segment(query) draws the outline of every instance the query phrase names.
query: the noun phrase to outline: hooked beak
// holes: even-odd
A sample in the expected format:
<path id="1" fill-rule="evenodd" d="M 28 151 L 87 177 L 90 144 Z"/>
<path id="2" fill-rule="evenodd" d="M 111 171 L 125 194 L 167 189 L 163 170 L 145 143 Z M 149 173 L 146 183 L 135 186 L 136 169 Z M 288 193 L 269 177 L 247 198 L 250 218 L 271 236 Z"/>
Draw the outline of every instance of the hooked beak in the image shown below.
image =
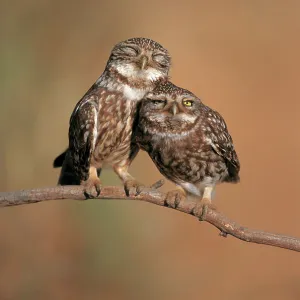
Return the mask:
<path id="1" fill-rule="evenodd" d="M 175 116 L 178 112 L 178 107 L 176 102 L 174 102 L 171 108 L 171 113 Z"/>
<path id="2" fill-rule="evenodd" d="M 148 61 L 148 57 L 146 56 L 142 56 L 140 60 L 141 65 L 140 63 L 141 69 L 142 70 L 143 70 L 147 67 Z"/>

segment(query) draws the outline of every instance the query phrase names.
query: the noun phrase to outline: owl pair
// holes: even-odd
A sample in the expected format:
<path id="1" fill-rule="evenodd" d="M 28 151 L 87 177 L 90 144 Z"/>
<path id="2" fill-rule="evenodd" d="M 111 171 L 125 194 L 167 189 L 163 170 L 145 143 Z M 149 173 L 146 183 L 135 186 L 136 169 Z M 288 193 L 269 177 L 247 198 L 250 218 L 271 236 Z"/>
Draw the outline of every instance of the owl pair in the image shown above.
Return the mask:
<path id="1" fill-rule="evenodd" d="M 117 44 L 113 49 L 103 73 L 77 104 L 70 118 L 69 135 L 69 148 L 54 160 L 54 167 L 62 167 L 59 184 L 63 185 L 82 184 L 87 197 L 92 197 L 95 190 L 98 196 L 101 190 L 100 171 L 106 165 L 111 166 L 123 182 L 127 195 L 140 192 L 142 185 L 128 173 L 128 169 L 140 148 L 146 150 L 162 174 L 179 186 L 182 190 L 168 193 L 168 203 L 181 197 L 184 192 L 204 200 L 210 201 L 212 193 L 216 184 L 224 181 L 231 182 L 238 182 L 239 163 L 229 134 L 224 121 L 219 114 L 203 104 L 200 100 L 190 92 L 174 85 L 168 81 L 168 75 L 170 64 L 170 57 L 168 51 L 155 41 L 144 38 L 133 38 Z"/>

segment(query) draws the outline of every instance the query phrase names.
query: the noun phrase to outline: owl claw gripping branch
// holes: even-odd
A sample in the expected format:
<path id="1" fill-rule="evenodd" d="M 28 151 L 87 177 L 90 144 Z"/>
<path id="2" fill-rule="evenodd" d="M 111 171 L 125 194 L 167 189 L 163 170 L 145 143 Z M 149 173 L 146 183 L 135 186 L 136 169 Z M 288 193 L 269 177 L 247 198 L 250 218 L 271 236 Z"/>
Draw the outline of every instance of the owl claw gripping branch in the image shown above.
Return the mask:
<path id="1" fill-rule="evenodd" d="M 159 82 L 167 81 L 170 64 L 170 57 L 167 50 L 153 40 L 144 38 L 133 38 L 115 45 L 103 73 L 77 104 L 70 118 L 69 135 L 69 148 L 54 160 L 54 167 L 62 167 L 59 181 L 59 185 L 70 185 L 79 184 L 83 185 L 87 197 L 93 197 L 93 192 L 100 193 L 101 183 L 98 176 L 102 167 L 106 165 L 112 166 L 124 184 L 127 194 L 140 192 L 141 186 L 127 171 L 139 148 L 133 143 L 132 130 L 137 114 L 137 105 L 147 92 L 152 91 Z"/>

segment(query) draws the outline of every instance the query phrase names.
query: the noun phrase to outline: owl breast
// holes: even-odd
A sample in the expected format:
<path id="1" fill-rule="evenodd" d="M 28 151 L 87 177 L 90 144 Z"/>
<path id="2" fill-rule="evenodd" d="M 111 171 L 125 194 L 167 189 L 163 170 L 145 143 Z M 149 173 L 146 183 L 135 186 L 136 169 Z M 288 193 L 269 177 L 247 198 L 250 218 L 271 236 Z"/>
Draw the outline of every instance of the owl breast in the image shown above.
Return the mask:
<path id="1" fill-rule="evenodd" d="M 107 95 L 104 94 L 99 104 L 98 128 L 97 126 L 98 136 L 92 161 L 93 166 L 100 167 L 104 164 L 115 165 L 121 165 L 127 161 L 131 152 L 131 147 L 132 129 L 137 107 L 137 101 L 133 101 L 126 99 L 121 93 L 110 93 Z"/>
<path id="2" fill-rule="evenodd" d="M 205 140 L 204 136 L 199 136 L 199 132 L 195 135 L 191 134 L 183 137 L 173 138 L 153 136 L 150 144 L 152 145 L 150 149 L 148 147 L 148 153 L 162 174 L 172 181 L 178 184 L 185 182 L 188 182 L 196 184 L 206 183 L 207 184 L 215 184 L 224 181 L 228 175 L 227 168 L 224 159 L 215 153 L 209 144 Z"/>

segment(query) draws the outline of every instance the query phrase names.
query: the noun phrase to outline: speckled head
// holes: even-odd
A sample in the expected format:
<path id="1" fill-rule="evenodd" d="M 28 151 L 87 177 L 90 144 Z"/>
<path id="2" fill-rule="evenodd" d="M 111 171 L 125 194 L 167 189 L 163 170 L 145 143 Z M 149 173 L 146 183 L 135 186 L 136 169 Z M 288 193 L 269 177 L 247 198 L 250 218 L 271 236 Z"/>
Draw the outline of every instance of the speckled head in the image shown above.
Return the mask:
<path id="1" fill-rule="evenodd" d="M 201 114 L 201 109 L 203 109 L 203 105 L 200 99 L 195 96 L 194 94 L 187 90 L 179 87 L 168 81 L 167 83 L 159 84 L 153 91 L 146 94 L 142 102 L 140 113 L 141 118 L 142 118 L 148 122 L 153 123 L 153 126 L 159 130 L 163 131 L 167 129 L 174 133 L 181 132 L 186 129 L 191 128 Z"/>
<path id="2" fill-rule="evenodd" d="M 155 41 L 151 39 L 147 38 L 140 37 L 138 38 L 131 38 L 122 42 L 125 44 L 129 44 L 128 45 L 134 44 L 146 50 L 153 51 L 160 51 L 164 53 L 169 56 L 167 49 L 165 49 L 162 45 Z"/>
<path id="3" fill-rule="evenodd" d="M 166 81 L 168 77 L 168 74 L 171 62 L 170 56 L 167 50 L 160 44 L 148 38 L 132 38 L 118 43 L 113 49 L 106 68 L 120 76 L 130 84 L 141 83 L 156 83 Z"/>
<path id="4" fill-rule="evenodd" d="M 179 96 L 185 96 L 183 95 L 196 97 L 194 94 L 187 90 L 177 86 L 172 83 L 173 82 L 167 81 L 156 86 L 156 87 L 153 91 L 148 93 L 147 96 L 152 97 L 158 97 L 160 96 L 165 97 L 169 97 L 174 99 Z"/>

